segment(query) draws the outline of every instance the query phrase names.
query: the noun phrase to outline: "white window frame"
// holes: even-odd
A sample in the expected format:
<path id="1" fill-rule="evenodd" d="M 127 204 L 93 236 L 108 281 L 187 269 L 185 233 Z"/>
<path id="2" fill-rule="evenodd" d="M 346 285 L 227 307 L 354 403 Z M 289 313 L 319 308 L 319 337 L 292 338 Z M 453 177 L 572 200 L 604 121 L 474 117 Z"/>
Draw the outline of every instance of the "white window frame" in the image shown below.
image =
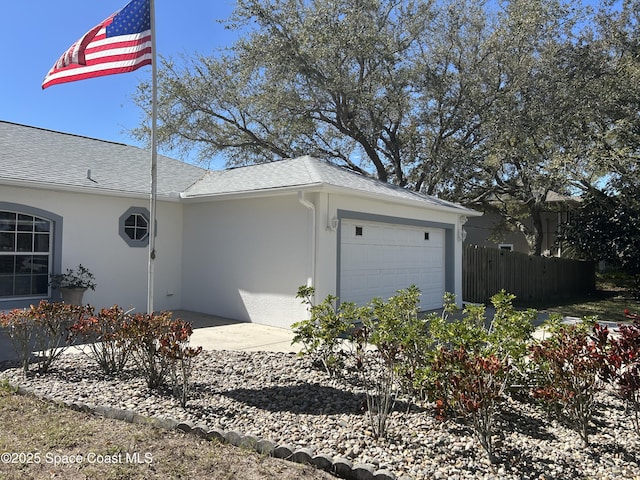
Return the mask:
<path id="1" fill-rule="evenodd" d="M 3 208 L 0 204 L 0 212 L 15 215 L 14 230 L 0 229 L 0 233 L 4 233 L 6 239 L 13 237 L 12 245 L 0 246 L 0 257 L 12 257 L 15 261 L 20 257 L 26 257 L 21 261 L 25 269 L 22 275 L 17 271 L 17 264 L 14 264 L 11 276 L 13 280 L 11 295 L 0 295 L 0 300 L 7 301 L 34 298 L 46 298 L 50 296 L 49 279 L 53 266 L 53 248 L 55 224 L 54 220 L 24 209 L 10 208 Z M 29 293 L 16 293 L 16 280 L 20 275 L 29 280 L 30 285 Z M 38 250 L 36 238 L 40 235 L 47 235 L 47 250 Z M 31 228 L 28 230 L 20 228 L 20 215 L 31 218 Z M 28 235 L 30 238 L 31 248 L 27 250 L 19 247 L 21 234 L 23 238 L 22 243 Z M 44 270 L 38 269 L 35 257 L 47 257 L 46 265 Z M 45 282 L 43 290 L 33 292 L 34 281 L 38 281 L 39 276 L 39 282 Z M 37 230 L 37 224 L 41 222 L 46 222 L 47 230 Z"/>

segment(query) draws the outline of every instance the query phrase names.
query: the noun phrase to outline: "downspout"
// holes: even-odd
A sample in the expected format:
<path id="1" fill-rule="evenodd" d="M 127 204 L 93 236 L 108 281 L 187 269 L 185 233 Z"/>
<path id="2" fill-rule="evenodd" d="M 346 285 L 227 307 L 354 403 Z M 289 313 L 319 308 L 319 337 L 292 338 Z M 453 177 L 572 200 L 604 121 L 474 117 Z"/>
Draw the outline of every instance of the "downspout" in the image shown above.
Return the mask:
<path id="1" fill-rule="evenodd" d="M 312 252 L 310 262 L 310 275 L 307 280 L 307 287 L 315 287 L 316 267 L 316 208 L 313 203 L 305 198 L 304 191 L 298 191 L 298 201 L 309 210 L 311 214 L 311 248 Z"/>

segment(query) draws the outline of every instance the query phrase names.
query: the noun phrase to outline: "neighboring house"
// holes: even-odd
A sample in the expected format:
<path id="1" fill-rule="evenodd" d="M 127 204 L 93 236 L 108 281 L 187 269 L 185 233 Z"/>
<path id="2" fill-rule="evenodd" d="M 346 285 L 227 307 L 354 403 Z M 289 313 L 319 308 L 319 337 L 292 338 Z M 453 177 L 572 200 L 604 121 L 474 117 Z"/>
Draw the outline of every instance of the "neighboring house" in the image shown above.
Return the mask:
<path id="1" fill-rule="evenodd" d="M 221 171 L 210 171 L 159 155 L 154 305 L 156 310 L 184 309 L 287 328 L 308 314 L 296 295 L 299 285 L 315 285 L 319 300 L 332 293 L 344 300 L 364 303 L 376 295 L 385 298 L 414 283 L 422 290 L 421 309 L 439 308 L 445 291 L 454 292 L 461 301 L 462 223 L 478 212 L 371 179 L 326 162 L 307 157 Z M 135 147 L 0 121 L 0 310 L 54 298 L 47 284 L 48 275 L 82 263 L 96 275 L 97 289 L 86 293 L 84 300 L 97 307 L 118 306 L 146 311 L 149 207 L 149 152 Z"/>
<path id="2" fill-rule="evenodd" d="M 525 236 L 522 232 L 511 229 L 505 229 L 503 216 L 491 211 L 485 211 L 481 217 L 473 217 L 463 226 L 466 233 L 464 243 L 466 245 L 475 245 L 492 248 L 498 248 L 527 254 L 531 253 L 529 245 Z M 546 209 L 542 212 L 543 228 L 543 238 L 542 255 L 560 257 L 562 256 L 562 245 L 556 243 L 557 236 L 560 226 L 567 221 L 571 212 L 579 205 L 580 199 L 576 197 L 563 196 L 553 192 L 548 192 L 546 200 Z M 524 220 L 524 224 L 531 228 L 531 219 Z"/>

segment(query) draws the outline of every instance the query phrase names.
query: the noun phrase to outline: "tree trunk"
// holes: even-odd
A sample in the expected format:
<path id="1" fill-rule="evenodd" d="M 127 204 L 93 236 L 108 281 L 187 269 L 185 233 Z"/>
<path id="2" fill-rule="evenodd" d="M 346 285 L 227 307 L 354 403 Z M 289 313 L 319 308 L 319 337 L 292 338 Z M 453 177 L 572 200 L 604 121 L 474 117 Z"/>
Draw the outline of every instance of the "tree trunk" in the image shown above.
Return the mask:
<path id="1" fill-rule="evenodd" d="M 543 228 L 542 213 L 541 205 L 537 204 L 531 209 L 532 227 L 533 233 L 532 238 L 534 244 L 530 245 L 533 256 L 541 256 L 544 234 Z"/>

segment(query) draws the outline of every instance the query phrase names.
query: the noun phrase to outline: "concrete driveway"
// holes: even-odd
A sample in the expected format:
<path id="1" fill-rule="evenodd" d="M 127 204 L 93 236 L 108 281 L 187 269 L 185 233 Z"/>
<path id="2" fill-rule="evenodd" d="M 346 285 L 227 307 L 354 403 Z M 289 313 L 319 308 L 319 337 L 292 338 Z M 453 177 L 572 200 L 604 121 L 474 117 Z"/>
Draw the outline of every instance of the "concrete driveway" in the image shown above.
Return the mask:
<path id="1" fill-rule="evenodd" d="M 182 310 L 175 310 L 172 318 L 180 318 L 191 323 L 194 329 L 190 342 L 191 346 L 201 346 L 207 350 L 230 350 L 253 351 L 289 352 L 300 352 L 301 344 L 290 345 L 294 335 L 291 330 L 252 323 L 240 322 L 219 317 Z"/>
<path id="2" fill-rule="evenodd" d="M 194 330 L 190 342 L 191 346 L 201 346 L 206 350 L 231 350 L 254 351 L 291 352 L 300 352 L 301 345 L 292 346 L 293 333 L 291 330 L 244 322 L 183 310 L 174 310 L 173 319 L 179 318 L 192 323 Z M 8 335 L 0 328 L 0 362 L 5 361 L 16 360 L 17 356 Z M 72 352 L 77 351 L 73 346 L 67 351 Z"/>

